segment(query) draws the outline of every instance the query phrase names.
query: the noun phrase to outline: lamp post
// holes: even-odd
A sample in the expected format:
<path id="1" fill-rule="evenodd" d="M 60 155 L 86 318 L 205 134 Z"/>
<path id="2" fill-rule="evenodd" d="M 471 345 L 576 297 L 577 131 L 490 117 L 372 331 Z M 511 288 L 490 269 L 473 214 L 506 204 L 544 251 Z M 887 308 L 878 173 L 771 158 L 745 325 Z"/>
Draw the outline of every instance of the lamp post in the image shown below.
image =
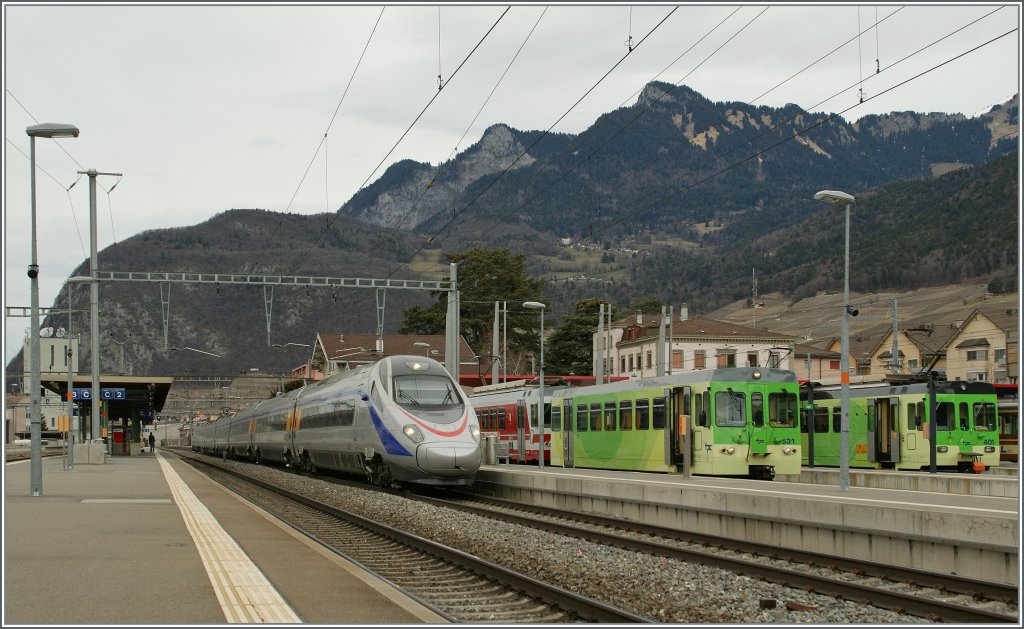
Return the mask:
<path id="1" fill-rule="evenodd" d="M 425 350 L 425 355 L 429 357 L 430 353 L 431 345 L 425 342 L 414 342 L 414 346 L 424 348 Z"/>
<path id="2" fill-rule="evenodd" d="M 30 392 L 31 396 L 30 419 L 31 458 L 30 463 L 30 496 L 42 496 L 41 441 L 40 352 L 39 327 L 39 299 L 37 247 L 35 138 L 79 137 L 79 129 L 73 125 L 58 123 L 43 123 L 27 127 L 26 132 L 30 139 L 30 195 L 31 217 L 31 259 L 28 271 L 30 281 L 31 303 L 30 352 L 31 367 L 30 376 Z"/>
<path id="3" fill-rule="evenodd" d="M 849 245 L 850 223 L 850 206 L 855 202 L 852 195 L 839 191 L 826 190 L 815 193 L 814 198 L 832 205 L 845 205 L 845 237 L 843 311 L 841 315 L 841 361 L 840 365 L 841 395 L 840 467 L 840 491 L 849 491 L 849 368 L 848 315 L 858 313 L 849 305 Z"/>
<path id="4" fill-rule="evenodd" d="M 523 303 L 523 307 L 529 309 L 540 309 L 540 372 L 538 415 L 539 443 L 539 448 L 538 467 L 542 469 L 544 466 L 545 444 L 544 407 L 544 312 L 546 305 L 539 302 L 529 301 Z"/>

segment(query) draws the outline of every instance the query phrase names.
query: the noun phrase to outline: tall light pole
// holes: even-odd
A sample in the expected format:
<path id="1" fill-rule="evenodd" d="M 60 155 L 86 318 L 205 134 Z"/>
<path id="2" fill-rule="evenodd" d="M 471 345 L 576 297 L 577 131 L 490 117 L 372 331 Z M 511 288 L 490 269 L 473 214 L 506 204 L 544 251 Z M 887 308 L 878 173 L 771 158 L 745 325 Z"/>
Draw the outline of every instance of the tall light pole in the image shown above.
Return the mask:
<path id="1" fill-rule="evenodd" d="M 414 342 L 414 346 L 424 348 L 425 350 L 425 355 L 429 357 L 430 353 L 431 345 L 425 342 Z"/>
<path id="2" fill-rule="evenodd" d="M 31 396 L 30 419 L 31 458 L 30 463 L 30 496 L 42 496 L 41 443 L 41 402 L 40 389 L 41 383 L 40 366 L 38 261 L 37 256 L 36 185 L 35 138 L 79 137 L 79 129 L 73 125 L 58 123 L 43 123 L 27 127 L 26 132 L 30 139 L 30 195 L 31 217 L 31 261 L 27 272 L 30 279 L 31 303 L 30 351 L 31 368 L 30 375 L 30 392 Z"/>
<path id="3" fill-rule="evenodd" d="M 545 447 L 545 429 L 544 422 L 545 418 L 544 409 L 544 312 L 546 305 L 539 302 L 529 301 L 523 303 L 523 307 L 529 309 L 540 309 L 540 371 L 538 417 L 539 443 L 539 450 L 538 467 L 542 469 L 544 467 Z"/>
<path id="4" fill-rule="evenodd" d="M 849 303 L 849 249 L 850 227 L 850 206 L 855 202 L 852 195 L 839 191 L 826 190 L 815 193 L 814 198 L 832 205 L 845 205 L 845 240 L 843 310 L 841 317 L 841 362 L 840 366 L 841 394 L 840 468 L 840 491 L 849 491 L 849 368 L 848 314 L 856 315 L 857 311 Z"/>

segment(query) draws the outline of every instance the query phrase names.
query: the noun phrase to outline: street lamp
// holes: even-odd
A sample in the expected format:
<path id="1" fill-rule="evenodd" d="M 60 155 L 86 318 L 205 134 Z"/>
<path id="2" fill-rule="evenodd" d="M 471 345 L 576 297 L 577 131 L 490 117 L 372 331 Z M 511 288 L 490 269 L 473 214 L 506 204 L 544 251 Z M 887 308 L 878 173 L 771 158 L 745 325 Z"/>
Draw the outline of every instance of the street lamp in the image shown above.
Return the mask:
<path id="1" fill-rule="evenodd" d="M 841 362 L 840 366 L 841 394 L 840 468 L 840 491 L 849 491 L 849 368 L 848 315 L 857 316 L 857 310 L 849 304 L 849 260 L 850 206 L 855 202 L 852 195 L 839 191 L 826 190 L 815 193 L 814 198 L 832 205 L 845 205 L 845 241 L 843 310 L 841 317 Z"/>
<path id="2" fill-rule="evenodd" d="M 540 310 L 540 370 L 538 427 L 539 425 L 539 448 L 538 467 L 542 469 L 544 466 L 545 444 L 544 407 L 544 312 L 546 305 L 539 302 L 529 301 L 523 303 L 523 307 L 529 309 L 536 309 Z"/>
<path id="3" fill-rule="evenodd" d="M 429 357 L 430 353 L 431 345 L 425 342 L 414 342 L 414 346 L 424 348 L 425 350 L 425 355 Z"/>
<path id="4" fill-rule="evenodd" d="M 31 303 L 30 354 L 31 365 L 30 378 L 31 405 L 30 410 L 30 437 L 31 441 L 30 480 L 30 496 L 42 496 L 41 432 L 40 361 L 39 316 L 39 299 L 37 247 L 35 138 L 79 137 L 79 129 L 73 125 L 58 123 L 43 123 L 27 127 L 26 132 L 30 139 L 30 195 L 31 217 L 31 261 L 28 270 L 30 281 Z"/>

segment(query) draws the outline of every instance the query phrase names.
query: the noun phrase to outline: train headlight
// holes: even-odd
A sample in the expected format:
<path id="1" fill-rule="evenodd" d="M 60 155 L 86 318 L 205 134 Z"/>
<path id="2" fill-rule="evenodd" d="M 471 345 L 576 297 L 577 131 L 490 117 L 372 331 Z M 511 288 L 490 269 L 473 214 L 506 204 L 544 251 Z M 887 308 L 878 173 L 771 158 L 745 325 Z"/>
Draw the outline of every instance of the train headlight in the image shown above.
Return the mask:
<path id="1" fill-rule="evenodd" d="M 423 442 L 424 438 L 423 435 L 417 426 L 413 424 L 409 424 L 403 427 L 403 432 L 409 439 L 418 444 Z"/>
<path id="2" fill-rule="evenodd" d="M 752 373 L 752 377 L 755 381 L 756 380 L 760 379 L 762 375 L 761 371 L 757 369 L 755 369 Z"/>
<path id="3" fill-rule="evenodd" d="M 944 453 L 948 451 L 948 447 L 946 446 L 938 446 L 937 448 L 937 452 Z"/>
<path id="4" fill-rule="evenodd" d="M 782 452 L 786 455 L 790 455 L 796 452 L 796 448 L 792 446 L 788 445 L 787 445 L 783 447 Z"/>
<path id="5" fill-rule="evenodd" d="M 985 446 L 984 450 L 986 453 L 990 453 L 995 452 L 995 447 L 993 446 Z"/>
<path id="6" fill-rule="evenodd" d="M 477 425 L 470 426 L 470 433 L 474 440 L 478 442 L 480 441 L 481 433 L 480 429 Z"/>
<path id="7" fill-rule="evenodd" d="M 735 453 L 735 447 L 733 446 L 726 446 L 721 449 L 721 452 L 732 455 L 731 454 Z"/>

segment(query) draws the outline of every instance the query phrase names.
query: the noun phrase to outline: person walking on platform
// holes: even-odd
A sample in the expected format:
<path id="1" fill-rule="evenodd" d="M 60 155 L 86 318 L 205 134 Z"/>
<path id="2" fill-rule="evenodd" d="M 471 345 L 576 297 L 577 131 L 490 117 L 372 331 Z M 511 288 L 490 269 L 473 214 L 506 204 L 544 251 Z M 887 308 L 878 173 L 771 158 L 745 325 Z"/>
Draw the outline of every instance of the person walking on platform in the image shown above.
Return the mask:
<path id="1" fill-rule="evenodd" d="M 151 454 L 155 452 L 155 439 L 154 435 L 151 431 L 148 438 L 148 440 Z"/>

